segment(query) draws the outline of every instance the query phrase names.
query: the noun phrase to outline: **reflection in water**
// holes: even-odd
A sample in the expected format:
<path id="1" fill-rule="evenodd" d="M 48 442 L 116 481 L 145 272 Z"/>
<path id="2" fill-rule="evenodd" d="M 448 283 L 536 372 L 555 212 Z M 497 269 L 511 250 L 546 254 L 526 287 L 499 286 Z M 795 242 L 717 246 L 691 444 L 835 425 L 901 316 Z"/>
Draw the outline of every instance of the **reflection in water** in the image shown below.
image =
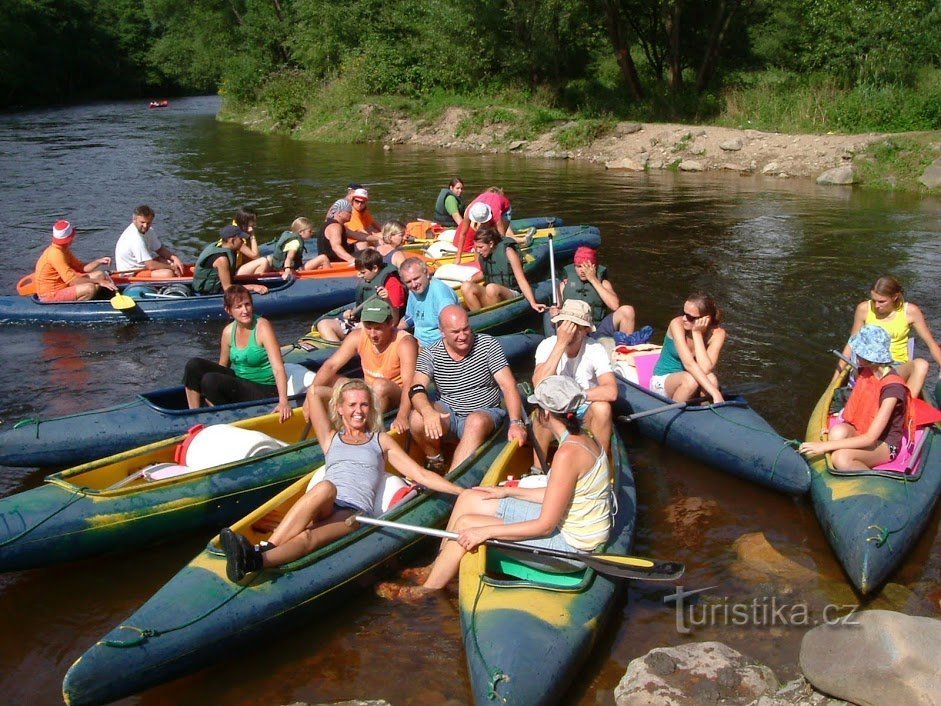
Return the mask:
<path id="1" fill-rule="evenodd" d="M 372 211 L 379 220 L 431 215 L 438 189 L 459 173 L 472 196 L 494 183 L 505 187 L 519 216 L 556 214 L 570 224 L 595 223 L 603 232 L 601 255 L 623 300 L 636 306 L 639 320 L 662 330 L 692 289 L 711 291 L 724 311 L 729 334 L 719 377 L 733 384 L 762 379 L 775 385 L 750 401 L 787 437 L 802 436 L 807 417 L 836 363 L 826 351 L 844 343 L 855 306 L 880 274 L 897 275 L 936 331 L 941 331 L 941 207 L 937 200 L 735 175 L 617 174 L 589 164 L 498 155 L 469 155 L 404 147 L 313 145 L 214 122 L 215 98 L 179 100 L 163 111 L 149 111 L 135 101 L 0 116 L 0 158 L 5 178 L 0 184 L 0 259 L 28 268 L 48 242 L 50 223 L 66 215 L 81 225 L 78 256 L 110 251 L 138 202 L 155 207 L 160 236 L 191 260 L 243 202 L 257 207 L 262 240 L 277 236 L 299 214 L 317 220 L 352 179 L 369 185 Z M 417 607 L 390 605 L 366 592 L 352 595 L 334 612 L 191 677 L 155 689 L 125 703 L 236 704 L 383 698 L 397 704 L 465 703 L 469 695 L 453 591 Z M 637 553 L 687 562 L 686 589 L 718 585 L 714 596 L 747 601 L 763 592 L 786 594 L 814 605 L 854 599 L 806 501 L 780 496 L 696 464 L 627 431 L 638 487 Z M 88 645 L 144 601 L 207 540 L 204 535 L 129 555 L 0 577 L 0 687 L 12 702 L 58 703 L 61 676 Z M 178 385 L 186 358 L 216 354 L 223 322 L 99 327 L 5 327 L 0 383 L 0 418 L 6 423 L 121 403 L 139 390 Z M 669 587 L 634 583 L 567 703 L 612 703 L 614 688 L 628 661 L 650 648 L 689 640 L 675 632 Z M 921 541 L 876 605 L 938 615 L 937 586 L 941 578 L 941 549 L 933 547 L 941 514 L 937 509 Z M 741 535 L 762 531 L 775 550 L 820 576 L 807 586 L 743 580 L 732 545 Z M 802 629 L 700 629 L 692 638 L 722 640 L 775 668 L 782 679 L 793 675 Z M 37 486 L 43 473 L 24 469 L 2 469 L 0 496 Z M 310 326 L 310 316 L 276 321 L 281 340 L 294 340 Z M 10 292 L 23 271 L 0 272 L 0 289 Z M 430 559 L 430 543 L 414 562 Z"/>

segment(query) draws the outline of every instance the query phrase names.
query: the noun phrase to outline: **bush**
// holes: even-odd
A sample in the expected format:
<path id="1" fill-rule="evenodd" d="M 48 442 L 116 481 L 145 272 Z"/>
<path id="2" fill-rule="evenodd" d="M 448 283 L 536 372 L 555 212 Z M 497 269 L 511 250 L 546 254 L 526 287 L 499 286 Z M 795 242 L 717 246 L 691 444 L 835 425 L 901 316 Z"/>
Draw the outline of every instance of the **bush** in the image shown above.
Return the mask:
<path id="1" fill-rule="evenodd" d="M 305 72 L 295 71 L 284 71 L 269 77 L 259 92 L 258 102 L 265 109 L 277 128 L 284 130 L 293 130 L 300 124 L 315 93 L 315 84 Z"/>

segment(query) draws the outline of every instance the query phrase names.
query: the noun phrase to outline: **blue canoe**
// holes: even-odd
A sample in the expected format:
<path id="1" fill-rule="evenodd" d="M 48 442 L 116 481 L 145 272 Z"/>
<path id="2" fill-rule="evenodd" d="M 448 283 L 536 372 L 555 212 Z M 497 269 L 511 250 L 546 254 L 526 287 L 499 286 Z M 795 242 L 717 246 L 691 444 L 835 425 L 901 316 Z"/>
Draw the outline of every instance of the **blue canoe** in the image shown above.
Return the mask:
<path id="1" fill-rule="evenodd" d="M 602 630 L 624 581 L 584 569 L 575 573 L 558 574 L 534 569 L 497 550 L 482 546 L 476 553 L 465 555 L 460 568 L 459 605 L 469 675 L 475 705 L 504 704 L 508 706 L 535 706 L 563 702 L 568 684 L 574 679 Z M 623 442 L 616 433 L 612 439 L 612 464 L 617 512 L 605 553 L 628 554 L 633 540 L 636 511 L 636 495 L 633 477 Z M 520 450 L 513 448 L 493 465 L 481 485 L 493 485 L 509 473 L 519 476 L 529 470 L 533 453 L 526 447 Z"/>
<path id="2" fill-rule="evenodd" d="M 354 532 L 290 564 L 250 575 L 239 585 L 226 580 L 226 562 L 216 538 L 138 610 L 88 649 L 70 668 L 63 681 L 63 697 L 69 706 L 88 706 L 110 702 L 199 669 L 244 646 L 253 644 L 271 650 L 273 633 L 294 628 L 315 613 L 339 605 L 353 591 L 363 586 L 386 562 L 424 539 L 416 533 L 364 525 Z M 438 526 L 446 522 L 455 497 L 437 493 L 421 493 L 383 513 L 382 518 L 411 525 Z M 249 515 L 235 523 L 231 528 L 257 542 L 269 535 L 262 530 L 270 524 L 267 519 L 279 517 L 305 491 L 309 477 L 304 477 Z M 505 423 L 466 461 L 448 474 L 449 480 L 464 488 L 477 485 L 506 442 Z M 412 454 L 419 453 L 416 444 L 412 444 Z"/>
<path id="3" fill-rule="evenodd" d="M 838 475 L 831 471 L 829 455 L 812 459 L 812 477 L 811 496 L 815 511 L 824 533 L 851 582 L 862 595 L 870 594 L 879 588 L 899 565 L 921 534 L 931 517 L 933 508 L 941 493 L 941 432 L 937 424 L 926 428 L 909 463 L 910 471 L 890 477 L 872 474 Z M 843 379 L 832 382 L 821 397 L 809 420 L 806 436 L 808 441 L 818 441 L 825 437 L 835 392 L 845 383 Z"/>
<path id="4" fill-rule="evenodd" d="M 270 412 L 277 403 L 276 399 L 188 409 L 183 386 L 177 386 L 140 394 L 124 404 L 45 420 L 26 419 L 0 434 L 0 465 L 61 467 L 99 458 L 183 433 L 196 424 L 206 425 L 232 422 Z M 543 336 L 534 334 L 515 334 L 498 337 L 507 355 L 512 360 L 530 355 Z M 332 353 L 334 348 L 323 348 L 288 356 L 291 361 L 316 370 Z M 301 404 L 303 394 L 291 397 L 292 403 Z"/>
<path id="5" fill-rule="evenodd" d="M 736 476 L 776 490 L 800 496 L 810 490 L 811 476 L 809 465 L 786 440 L 782 437 L 741 397 L 732 397 L 720 405 L 693 405 L 670 409 L 636 419 L 632 423 L 643 435 L 693 458 Z M 619 394 L 616 406 L 617 414 L 629 415 L 672 405 L 674 401 L 649 390 L 617 374 Z"/>

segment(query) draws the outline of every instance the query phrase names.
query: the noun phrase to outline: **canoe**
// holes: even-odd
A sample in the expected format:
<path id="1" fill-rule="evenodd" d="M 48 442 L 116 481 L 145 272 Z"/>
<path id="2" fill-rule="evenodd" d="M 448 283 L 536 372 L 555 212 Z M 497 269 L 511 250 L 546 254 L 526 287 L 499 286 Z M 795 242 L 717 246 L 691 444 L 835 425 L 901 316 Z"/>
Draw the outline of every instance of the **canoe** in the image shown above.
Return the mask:
<path id="1" fill-rule="evenodd" d="M 801 495 L 809 490 L 811 482 L 809 465 L 783 437 L 740 396 L 732 396 L 723 403 L 715 405 L 689 405 L 638 418 L 631 423 L 641 434 L 690 457 L 741 478 L 788 494 Z M 674 404 L 672 400 L 627 379 L 621 372 L 616 372 L 619 395 L 614 409 L 618 415 L 630 415 Z"/>
<path id="2" fill-rule="evenodd" d="M 107 300 L 100 300 L 54 303 L 42 303 L 37 296 L 0 295 L 0 323 L 77 323 L 82 324 L 142 322 L 146 321 L 227 319 L 228 314 L 224 311 L 222 294 L 181 297 L 163 297 L 143 296 L 134 299 L 136 305 L 131 309 L 118 310 Z M 354 298 L 356 277 L 296 278 L 284 280 L 277 276 L 255 280 L 269 287 L 268 294 L 254 296 L 255 313 L 269 317 L 323 311 L 340 305 Z"/>
<path id="3" fill-rule="evenodd" d="M 530 319 L 534 324 L 538 323 L 534 311 L 524 297 L 520 296 L 470 313 L 470 321 L 472 329 L 491 334 L 508 333 L 514 330 L 518 331 Z M 317 321 L 326 318 L 336 318 L 350 306 L 344 306 L 336 309 L 318 318 L 311 327 L 311 331 L 293 343 L 281 347 L 285 363 L 300 362 L 314 350 L 336 350 L 342 343 L 324 340 L 316 330 Z M 533 293 L 537 301 L 548 304 L 551 299 L 551 284 L 548 280 L 533 285 Z"/>
<path id="4" fill-rule="evenodd" d="M 242 515 L 245 509 L 262 503 L 323 462 L 323 453 L 316 438 L 304 438 L 305 424 L 300 408 L 295 410 L 291 419 L 281 425 L 277 414 L 268 414 L 225 425 L 207 427 L 193 435 L 179 436 L 49 475 L 41 486 L 0 500 L 0 571 L 21 570 L 95 556 L 105 552 L 130 549 L 206 527 L 219 528 Z"/>
<path id="5" fill-rule="evenodd" d="M 412 532 L 365 526 L 293 563 L 251 575 L 240 585 L 226 580 L 226 562 L 217 537 L 137 611 L 88 649 L 70 668 L 63 682 L 63 699 L 72 706 L 90 706 L 109 702 L 202 668 L 234 650 L 256 644 L 269 651 L 274 646 L 270 634 L 296 627 L 315 613 L 342 603 L 350 591 L 363 586 L 386 562 L 420 542 L 422 537 Z M 421 493 L 383 513 L 382 518 L 413 525 L 440 526 L 447 520 L 455 497 L 436 493 Z M 258 523 L 283 513 L 305 490 L 312 474 L 301 479 L 231 527 L 256 542 L 268 535 L 258 532 Z M 505 423 L 468 459 L 446 477 L 463 488 L 476 485 L 504 445 L 507 427 Z M 417 444 L 412 444 L 412 454 L 418 454 Z"/>
<path id="6" fill-rule="evenodd" d="M 475 703 L 482 706 L 500 703 L 510 706 L 533 706 L 563 702 L 567 686 L 575 677 L 597 639 L 611 610 L 623 581 L 599 574 L 590 569 L 568 574 L 555 574 L 533 569 L 492 548 L 482 547 L 475 554 L 467 554 L 461 562 L 459 584 L 459 607 L 470 681 Z M 618 512 L 606 552 L 625 554 L 631 549 L 634 531 L 636 506 L 634 482 L 623 441 L 615 434 L 612 439 L 612 454 Z M 486 475 L 482 485 L 492 485 L 510 475 L 521 476 L 532 464 L 532 449 L 509 444 Z"/>
<path id="7" fill-rule="evenodd" d="M 919 451 L 909 472 L 897 478 L 878 475 L 836 475 L 829 470 L 829 455 L 811 459 L 812 478 L 811 496 L 817 517 L 830 544 L 851 582 L 861 594 L 866 595 L 878 589 L 895 570 L 921 534 L 931 516 L 931 511 L 941 493 L 941 443 L 938 425 L 926 427 Z M 828 425 L 827 421 L 835 391 L 844 384 L 842 379 L 830 384 L 819 400 L 809 420 L 806 435 L 807 441 L 819 441 Z"/>
<path id="8" fill-rule="evenodd" d="M 115 406 L 47 419 L 25 419 L 0 433 L 0 465 L 35 467 L 60 467 L 99 458 L 183 433 L 196 424 L 206 425 L 232 422 L 270 412 L 278 402 L 275 398 L 188 410 L 183 386 L 176 386 L 142 393 L 127 402 Z M 507 357 L 512 361 L 531 356 L 543 336 L 529 333 L 498 336 Z M 288 362 L 299 363 L 314 371 L 334 352 L 334 347 L 324 347 L 319 350 L 297 351 L 288 356 Z M 302 393 L 289 397 L 296 406 L 304 400 Z M 352 374 L 355 368 L 350 368 L 347 373 Z"/>

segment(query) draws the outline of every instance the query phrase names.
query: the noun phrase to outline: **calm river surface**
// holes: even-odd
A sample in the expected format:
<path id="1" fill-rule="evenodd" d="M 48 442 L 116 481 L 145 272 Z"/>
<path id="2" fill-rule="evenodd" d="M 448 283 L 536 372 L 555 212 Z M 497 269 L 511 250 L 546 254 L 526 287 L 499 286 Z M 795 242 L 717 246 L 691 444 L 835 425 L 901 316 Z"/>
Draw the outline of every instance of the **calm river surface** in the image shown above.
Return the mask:
<path id="1" fill-rule="evenodd" d="M 85 259 L 110 254 L 136 203 L 147 202 L 157 210 L 156 229 L 176 249 L 191 259 L 243 202 L 257 206 L 262 236 L 275 236 L 300 214 L 318 220 L 351 179 L 368 184 L 378 219 L 430 216 L 438 189 L 458 172 L 474 194 L 495 183 L 506 188 L 518 216 L 556 214 L 568 224 L 593 223 L 603 231 L 602 256 L 623 299 L 636 305 L 641 322 L 662 329 L 692 289 L 710 290 L 724 309 L 730 337 L 720 376 L 731 383 L 766 380 L 775 387 L 752 398 L 753 405 L 787 438 L 802 437 L 807 417 L 835 365 L 827 350 L 843 345 L 856 304 L 879 274 L 895 274 L 941 333 L 941 204 L 938 200 L 819 187 L 810 182 L 727 175 L 615 174 L 595 165 L 496 155 L 470 155 L 399 147 L 314 145 L 255 134 L 215 121 L 216 98 L 176 100 L 165 110 L 148 110 L 145 103 L 113 103 L 0 116 L 0 261 L 0 292 L 11 293 L 18 278 L 32 269 L 56 219 L 67 216 L 81 231 L 74 250 Z M 389 604 L 367 592 L 350 597 L 346 607 L 208 670 L 124 701 L 128 704 L 272 704 L 383 697 L 395 704 L 466 703 L 469 697 L 455 596 L 451 593 L 417 607 Z M 636 553 L 686 561 L 685 589 L 708 588 L 712 603 L 730 604 L 768 595 L 818 611 L 827 603 L 856 603 L 806 500 L 777 495 L 696 464 L 627 432 L 640 503 Z M 143 602 L 205 543 L 205 535 L 122 556 L 0 577 L 0 691 L 7 703 L 57 704 L 63 674 L 84 649 Z M 187 357 L 216 354 L 222 322 L 84 328 L 4 326 L 0 374 L 0 417 L 5 425 L 27 417 L 65 414 L 125 400 L 138 391 L 177 383 Z M 719 639 L 772 666 L 783 680 L 794 676 L 803 627 L 714 625 L 678 635 L 668 588 L 633 584 L 565 703 L 608 704 L 628 662 L 654 646 Z M 874 605 L 937 616 L 941 559 L 937 508 L 921 541 Z M 787 583 L 758 583 L 742 571 L 731 545 L 736 538 L 761 531 L 779 552 L 820 575 L 819 580 L 792 590 Z M 37 486 L 45 471 L 1 468 L 0 497 Z M 276 322 L 282 341 L 294 340 L 310 323 L 298 318 Z"/>

